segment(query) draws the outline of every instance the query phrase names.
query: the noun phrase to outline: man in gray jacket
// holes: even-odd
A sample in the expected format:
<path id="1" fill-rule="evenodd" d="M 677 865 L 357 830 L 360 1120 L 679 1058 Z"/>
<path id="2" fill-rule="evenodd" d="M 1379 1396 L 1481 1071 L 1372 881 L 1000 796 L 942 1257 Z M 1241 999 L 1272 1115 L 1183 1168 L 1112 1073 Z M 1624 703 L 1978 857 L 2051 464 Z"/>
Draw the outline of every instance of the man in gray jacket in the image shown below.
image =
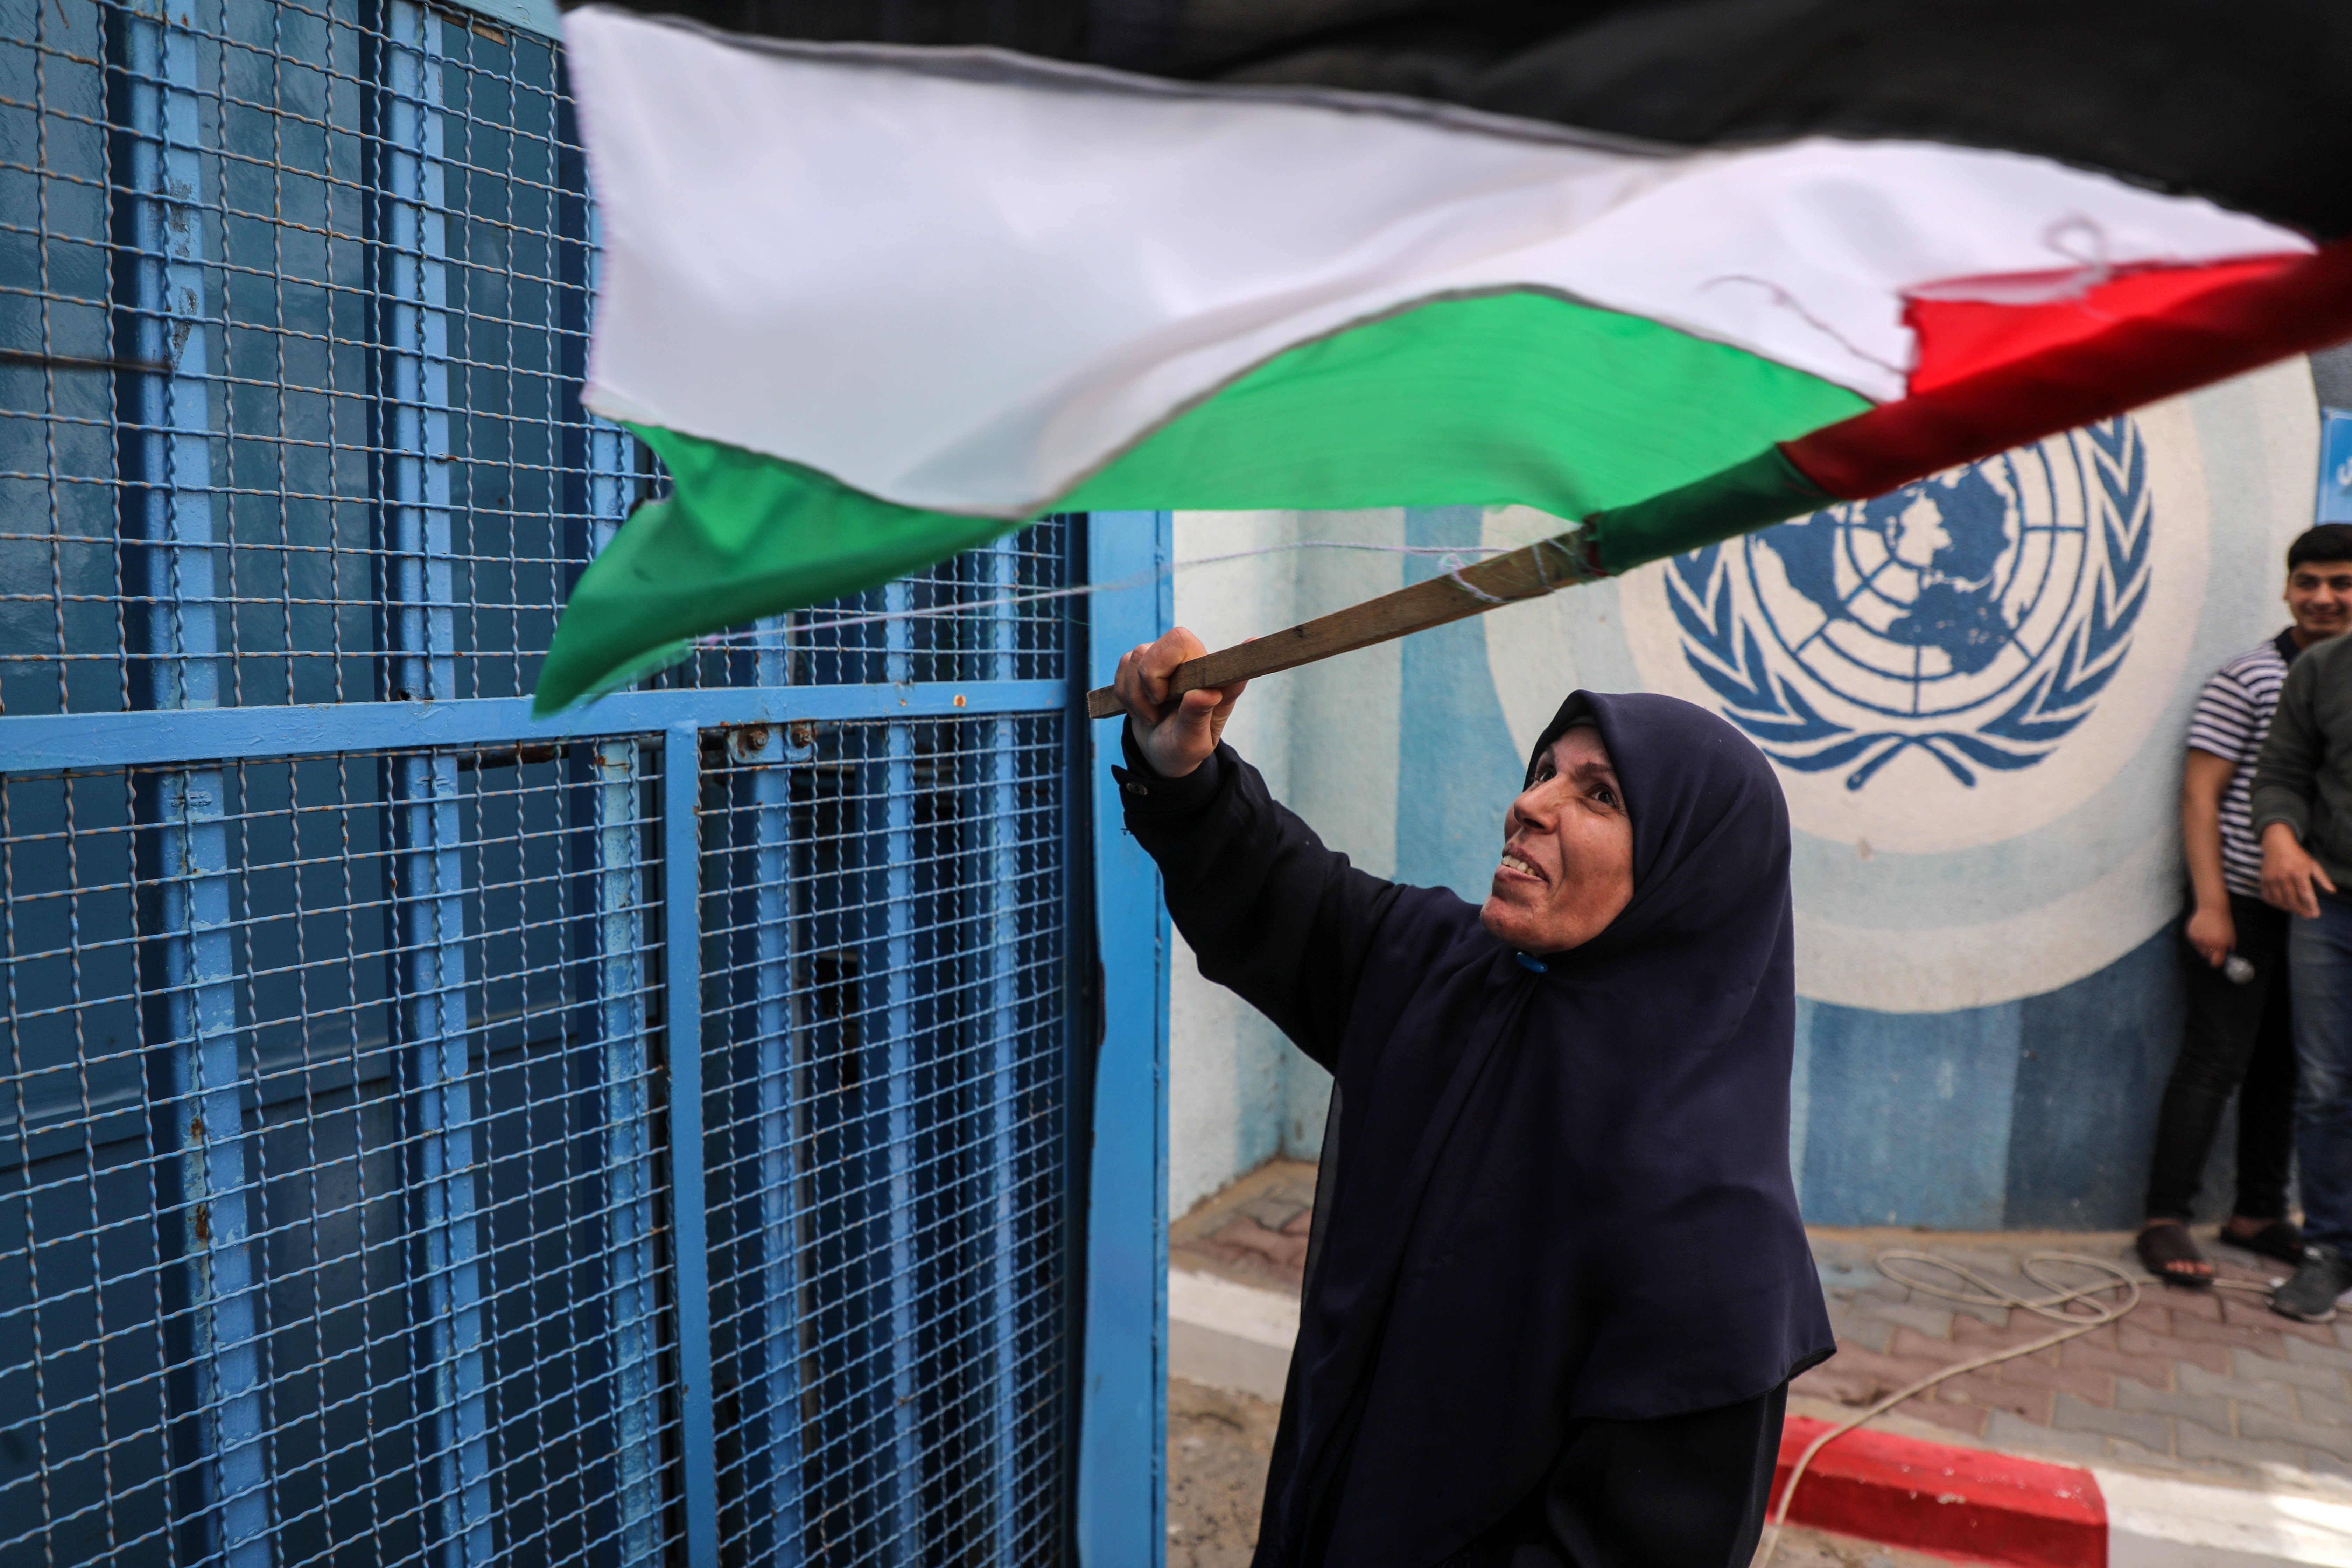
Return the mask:
<path id="1" fill-rule="evenodd" d="M 2316 643 L 2289 668 L 2255 772 L 2250 815 L 2262 848 L 2261 892 L 2264 900 L 2296 916 L 2287 940 L 2294 1032 L 2300 1073 L 2295 1131 L 2307 1247 L 2297 1273 L 2273 1293 L 2272 1307 L 2283 1315 L 2315 1323 L 2334 1317 L 2337 1298 L 2352 1288 L 2352 896 L 2338 889 L 2352 889 L 2352 636 Z"/>

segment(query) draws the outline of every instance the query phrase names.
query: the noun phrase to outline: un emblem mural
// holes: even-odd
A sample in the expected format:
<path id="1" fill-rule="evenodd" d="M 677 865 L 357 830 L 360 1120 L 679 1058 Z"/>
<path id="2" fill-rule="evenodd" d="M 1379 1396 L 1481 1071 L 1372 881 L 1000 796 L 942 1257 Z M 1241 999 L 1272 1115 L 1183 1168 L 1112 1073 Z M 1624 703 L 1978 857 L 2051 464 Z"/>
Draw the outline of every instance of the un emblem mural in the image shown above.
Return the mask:
<path id="1" fill-rule="evenodd" d="M 1790 808 L 1799 988 L 1808 997 L 1871 1010 L 1935 1013 L 2044 994 L 2103 969 L 2160 932 L 2180 908 L 2178 799 L 2188 711 L 2206 674 L 2283 625 L 2283 550 L 2311 520 L 2319 445 L 2309 370 L 2296 363 L 1722 545 L 1482 617 L 1493 686 L 1516 746 L 1530 745 L 1568 685 L 1671 692 L 1723 715 L 1772 759 Z M 1558 528 L 1549 519 L 1498 509 L 1485 515 L 1484 543 L 1515 544 Z"/>
<path id="2" fill-rule="evenodd" d="M 1839 507 L 1672 561 L 1665 583 L 1689 667 L 1720 700 L 1721 710 L 1787 769 L 1837 775 L 1848 790 L 1864 790 L 1895 759 L 1916 750 L 1970 788 L 1985 772 L 2032 769 L 2082 724 L 2130 653 L 2152 574 L 2152 510 L 2145 440 L 2132 421 L 2120 419 L 1872 500 Z"/>

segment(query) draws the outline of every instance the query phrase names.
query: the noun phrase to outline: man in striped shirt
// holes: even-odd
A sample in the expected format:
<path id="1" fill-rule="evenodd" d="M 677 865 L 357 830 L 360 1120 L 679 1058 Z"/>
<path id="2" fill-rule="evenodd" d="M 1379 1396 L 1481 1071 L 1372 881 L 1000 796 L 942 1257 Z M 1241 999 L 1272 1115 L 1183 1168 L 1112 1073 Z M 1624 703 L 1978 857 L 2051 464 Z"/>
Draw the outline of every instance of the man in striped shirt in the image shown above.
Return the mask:
<path id="1" fill-rule="evenodd" d="M 2163 1098 L 2137 1253 L 2151 1272 L 2179 1284 L 2203 1284 L 2215 1272 L 2189 1235 L 2188 1221 L 2228 1098 L 2239 1092 L 2236 1198 L 2222 1239 L 2287 1262 L 2301 1262 L 2303 1240 L 2286 1208 L 2298 1069 L 2289 1015 L 2286 951 L 2290 915 L 2263 901 L 2261 846 L 2252 827 L 2251 796 L 2255 768 L 2289 666 L 2302 650 L 2352 626 L 2352 526 L 2331 523 L 2306 531 L 2289 547 L 2284 597 L 2294 623 L 2272 639 L 2231 659 L 2207 681 L 2191 721 L 2182 793 L 2183 852 L 2191 882 L 2191 906 L 2185 926 L 2187 1011 L 2182 1044 Z"/>

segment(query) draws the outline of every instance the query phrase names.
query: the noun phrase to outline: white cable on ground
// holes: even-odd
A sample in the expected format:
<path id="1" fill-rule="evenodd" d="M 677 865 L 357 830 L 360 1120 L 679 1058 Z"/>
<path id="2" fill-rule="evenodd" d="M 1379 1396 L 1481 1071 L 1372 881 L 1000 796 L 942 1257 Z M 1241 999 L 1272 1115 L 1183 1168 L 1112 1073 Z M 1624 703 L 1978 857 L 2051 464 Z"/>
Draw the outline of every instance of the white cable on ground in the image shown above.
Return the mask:
<path id="1" fill-rule="evenodd" d="M 1766 1542 L 1752 1568 L 1769 1568 L 1795 1492 L 1812 1458 L 1831 1442 L 1914 1397 L 1956 1376 L 2045 1350 L 2121 1319 L 2138 1304 L 2142 1281 L 2115 1262 L 2064 1253 L 2036 1253 L 2021 1260 L 2024 1276 L 2053 1293 L 2028 1298 L 1985 1279 L 1965 1266 L 1927 1253 L 1897 1249 L 1880 1254 L 1874 1261 L 1881 1273 L 1913 1290 L 1963 1304 L 2021 1310 L 2069 1325 L 2056 1334 L 1962 1362 L 1904 1387 L 1814 1439 L 1800 1455 L 1769 1521 Z M 2108 1277 L 2099 1283 L 2071 1288 L 2040 1271 L 2041 1266 L 2061 1264 L 2089 1269 Z M 1907 1277 L 1891 1264 L 1923 1265 L 1946 1271 L 1974 1289 L 1973 1292 Z M 2089 1298 L 2113 1291 L 2121 1293 L 2113 1302 L 2095 1302 Z"/>

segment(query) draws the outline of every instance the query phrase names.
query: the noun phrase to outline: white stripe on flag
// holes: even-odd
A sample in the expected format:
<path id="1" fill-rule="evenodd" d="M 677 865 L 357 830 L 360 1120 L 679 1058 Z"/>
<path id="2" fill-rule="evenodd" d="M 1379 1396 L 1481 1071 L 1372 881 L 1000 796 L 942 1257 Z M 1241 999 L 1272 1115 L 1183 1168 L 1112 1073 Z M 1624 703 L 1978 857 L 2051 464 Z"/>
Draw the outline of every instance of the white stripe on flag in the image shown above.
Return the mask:
<path id="1" fill-rule="evenodd" d="M 594 7 L 569 12 L 564 26 L 606 244 L 588 399 L 597 410 L 803 462 L 869 493 L 910 505 L 1005 517 L 1026 516 L 1180 410 L 1286 348 L 1432 298 L 1529 287 L 1660 321 L 1885 399 L 1900 397 L 1913 354 L 1901 295 L 1935 280 L 2308 250 L 2301 237 L 2254 219 L 2021 155 L 1918 143 L 1805 141 L 1754 151 L 1662 155 L 1498 134 L 1383 112 L 1230 95 L 1128 90 L 1105 72 L 976 80 L 801 48 L 786 55 L 733 45 L 699 29 Z"/>

